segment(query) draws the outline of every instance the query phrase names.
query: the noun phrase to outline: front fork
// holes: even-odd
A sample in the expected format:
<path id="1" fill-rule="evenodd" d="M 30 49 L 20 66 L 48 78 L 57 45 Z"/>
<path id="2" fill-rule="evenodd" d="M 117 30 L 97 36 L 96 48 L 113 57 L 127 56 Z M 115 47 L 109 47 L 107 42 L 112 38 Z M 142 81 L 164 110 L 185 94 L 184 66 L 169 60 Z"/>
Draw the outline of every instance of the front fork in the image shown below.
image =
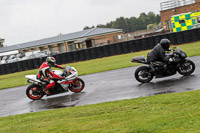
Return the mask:
<path id="1" fill-rule="evenodd" d="M 78 78 L 77 76 L 73 81 L 72 84 L 76 86 L 77 88 L 79 86 L 76 81 Z"/>

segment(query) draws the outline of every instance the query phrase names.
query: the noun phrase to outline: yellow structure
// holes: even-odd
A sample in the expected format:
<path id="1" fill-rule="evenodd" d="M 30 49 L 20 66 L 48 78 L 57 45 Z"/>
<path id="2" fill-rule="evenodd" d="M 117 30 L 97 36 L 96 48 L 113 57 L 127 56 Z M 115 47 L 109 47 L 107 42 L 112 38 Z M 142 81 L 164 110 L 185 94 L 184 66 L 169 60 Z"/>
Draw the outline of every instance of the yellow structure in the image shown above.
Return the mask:
<path id="1" fill-rule="evenodd" d="M 171 16 L 171 21 L 173 32 L 184 31 L 184 30 L 188 30 L 192 28 L 192 25 L 199 23 L 200 23 L 200 11 L 196 12 L 191 12 L 177 15 Z"/>

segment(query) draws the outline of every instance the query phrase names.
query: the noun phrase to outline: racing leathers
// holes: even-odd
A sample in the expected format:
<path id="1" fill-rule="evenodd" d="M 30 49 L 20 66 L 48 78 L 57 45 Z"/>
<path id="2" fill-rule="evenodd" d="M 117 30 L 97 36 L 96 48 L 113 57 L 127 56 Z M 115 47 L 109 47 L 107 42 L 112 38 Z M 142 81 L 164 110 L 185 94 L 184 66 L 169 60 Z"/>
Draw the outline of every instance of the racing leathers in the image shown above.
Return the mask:
<path id="1" fill-rule="evenodd" d="M 164 62 L 168 62 L 170 57 L 165 55 L 165 51 L 161 45 L 162 44 L 158 44 L 148 53 L 147 57 L 147 61 L 151 62 L 158 61 Z"/>
<path id="2" fill-rule="evenodd" d="M 39 71 L 37 75 L 37 78 L 42 81 L 47 82 L 48 84 L 45 89 L 45 91 L 49 96 L 50 92 L 48 91 L 51 87 L 52 89 L 55 85 L 55 81 L 52 79 L 61 79 L 65 78 L 55 74 L 51 69 L 51 65 L 48 64 L 48 62 L 45 62 L 40 66 Z M 62 69 L 63 69 L 65 68 L 59 65 L 55 64 L 54 67 Z"/>

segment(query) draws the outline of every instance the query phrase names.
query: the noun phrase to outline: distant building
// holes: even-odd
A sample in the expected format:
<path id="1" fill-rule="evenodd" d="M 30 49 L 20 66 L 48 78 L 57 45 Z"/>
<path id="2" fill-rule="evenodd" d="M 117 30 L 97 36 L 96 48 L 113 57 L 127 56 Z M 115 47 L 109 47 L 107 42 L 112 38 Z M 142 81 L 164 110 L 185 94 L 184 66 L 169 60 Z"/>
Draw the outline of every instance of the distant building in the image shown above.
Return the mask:
<path id="1" fill-rule="evenodd" d="M 200 0 L 173 0 L 169 1 L 163 2 L 161 4 L 161 12 L 160 10 L 161 16 L 161 22 L 164 28 L 169 31 L 172 31 L 173 27 L 172 23 L 171 22 L 171 17 L 176 15 L 181 14 L 192 12 L 196 12 L 200 11 Z M 181 20 L 181 23 L 183 26 L 182 22 Z"/>
<path id="2" fill-rule="evenodd" d="M 0 38 L 0 48 L 3 47 L 4 39 Z"/>
<path id="3" fill-rule="evenodd" d="M 26 52 L 36 51 L 40 50 L 41 51 L 60 52 L 66 52 L 93 47 L 111 44 L 116 42 L 115 38 L 116 37 L 114 36 L 121 35 L 123 31 L 120 29 L 100 28 L 92 28 L 94 29 L 89 29 L 81 31 L 68 34 L 61 35 L 44 39 L 38 40 L 11 46 L 0 48 L 0 53 L 5 52 L 16 50 L 17 50 L 21 53 Z"/>

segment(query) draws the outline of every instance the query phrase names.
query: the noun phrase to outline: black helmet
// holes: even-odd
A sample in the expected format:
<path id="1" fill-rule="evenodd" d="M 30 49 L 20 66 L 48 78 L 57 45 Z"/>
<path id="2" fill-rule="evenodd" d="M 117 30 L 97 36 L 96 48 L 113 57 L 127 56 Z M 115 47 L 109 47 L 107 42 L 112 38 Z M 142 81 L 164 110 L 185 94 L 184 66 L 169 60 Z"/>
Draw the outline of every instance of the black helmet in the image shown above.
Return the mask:
<path id="1" fill-rule="evenodd" d="M 160 42 L 161 45 L 164 50 L 169 50 L 170 45 L 170 41 L 167 39 L 162 39 Z"/>
<path id="2" fill-rule="evenodd" d="M 48 65 L 53 66 L 55 65 L 56 61 L 54 57 L 47 57 L 46 60 L 48 63 Z"/>

